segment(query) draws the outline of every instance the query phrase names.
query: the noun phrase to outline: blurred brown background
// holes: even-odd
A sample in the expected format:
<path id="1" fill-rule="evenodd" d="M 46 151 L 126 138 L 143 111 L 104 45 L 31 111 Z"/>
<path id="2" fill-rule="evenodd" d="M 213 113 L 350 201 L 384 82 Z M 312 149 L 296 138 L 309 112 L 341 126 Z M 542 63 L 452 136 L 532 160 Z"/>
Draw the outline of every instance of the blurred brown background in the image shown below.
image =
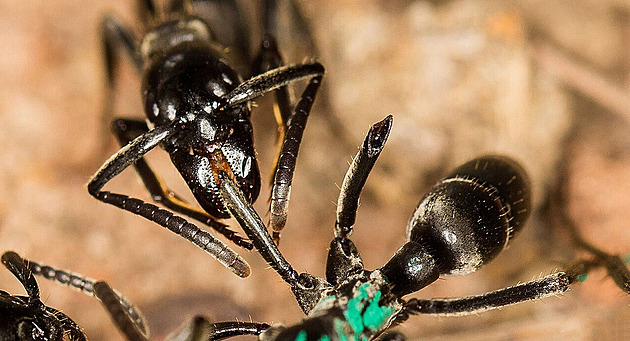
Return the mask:
<path id="1" fill-rule="evenodd" d="M 565 185 L 569 210 L 584 235 L 602 248 L 622 254 L 630 253 L 630 124 L 630 3 L 619 0 L 535 1 L 387 1 L 313 0 L 299 2 L 311 24 L 322 62 L 328 68 L 325 80 L 328 97 L 321 96 L 310 120 L 298 163 L 287 229 L 280 248 L 296 269 L 323 276 L 326 250 L 332 235 L 336 197 L 346 167 L 370 124 L 391 113 L 396 118 L 390 141 L 370 178 L 361 203 L 354 239 L 370 269 L 382 266 L 403 242 L 406 222 L 422 194 L 450 168 L 482 152 L 503 152 L 520 160 L 530 172 L 539 209 L 560 179 Z M 196 247 L 152 223 L 90 198 L 84 184 L 116 146 L 113 138 L 102 139 L 101 109 L 105 84 L 98 27 L 105 13 L 115 13 L 132 27 L 136 21 L 134 1 L 70 0 L 17 2 L 0 0 L 0 123 L 0 192 L 0 250 L 14 250 L 26 257 L 108 281 L 139 306 L 146 315 L 154 339 L 160 339 L 195 313 L 215 319 L 296 323 L 302 315 L 289 290 L 256 253 L 245 254 L 253 269 L 251 278 L 240 280 Z M 614 340 L 630 339 L 630 300 L 600 271 L 562 296 L 464 318 L 413 317 L 400 328 L 410 339 L 441 340 L 537 340 L 541 339 Z M 520 237 L 498 259 L 474 275 L 441 280 L 413 296 L 439 297 L 477 294 L 525 281 L 556 271 L 577 256 L 565 232 L 543 214 L 536 214 Z M 92 340 L 121 340 L 105 313 L 94 299 L 40 280 L 45 303 L 61 309 L 79 323 Z M 256 143 L 264 180 L 268 177 L 274 148 L 273 120 L 267 95 L 254 115 Z M 139 81 L 126 63 L 117 95 L 116 116 L 141 117 Z M 171 186 L 186 194 L 186 188 L 162 151 L 151 152 L 150 162 L 161 171 Z M 134 171 L 125 171 L 107 188 L 148 199 Z M 278 37 L 290 63 L 314 57 L 291 51 L 295 39 L 289 28 Z M 23 291 L 6 270 L 0 270 L 0 288 L 17 294 Z M 331 134 L 330 116 L 337 118 L 347 135 Z M 264 188 L 256 208 L 266 213 Z"/>

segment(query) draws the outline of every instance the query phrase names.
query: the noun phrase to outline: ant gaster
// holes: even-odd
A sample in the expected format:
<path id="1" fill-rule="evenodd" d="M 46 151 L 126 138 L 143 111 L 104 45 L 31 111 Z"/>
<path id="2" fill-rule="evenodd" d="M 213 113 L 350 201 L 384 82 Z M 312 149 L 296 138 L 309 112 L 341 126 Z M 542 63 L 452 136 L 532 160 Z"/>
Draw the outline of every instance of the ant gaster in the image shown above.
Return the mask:
<path id="1" fill-rule="evenodd" d="M 230 217 L 229 209 L 219 194 L 220 180 L 217 176 L 219 171 L 228 174 L 251 204 L 259 196 L 261 179 L 252 140 L 251 100 L 273 90 L 276 94 L 278 112 L 277 119 L 283 142 L 275 167 L 270 207 L 272 228 L 277 242 L 286 218 L 293 172 L 304 127 L 324 72 L 323 66 L 317 63 L 285 66 L 272 36 L 265 34 L 259 56 L 255 60 L 251 78 L 244 82 L 227 60 L 226 51 L 215 39 L 207 21 L 192 14 L 193 1 L 175 1 L 161 12 L 151 0 L 139 0 L 147 30 L 140 42 L 135 41 L 130 31 L 112 16 L 103 21 L 103 35 L 109 87 L 105 112 L 111 112 L 115 70 L 120 49 L 128 55 L 142 75 L 142 88 L 146 122 L 121 118 L 114 122 L 114 131 L 123 147 L 98 170 L 88 183 L 88 192 L 99 200 L 144 217 L 182 236 L 210 254 L 238 276 L 245 277 L 250 274 L 250 267 L 237 253 L 212 235 L 172 212 L 176 212 L 205 223 L 241 247 L 251 249 L 252 245 L 218 220 Z M 168 152 L 173 163 L 183 177 L 203 210 L 194 207 L 169 189 L 144 160 L 144 155 L 158 145 Z M 132 164 L 136 169 L 154 200 L 164 205 L 166 210 L 138 199 L 102 190 L 109 181 Z M 302 79 L 311 79 L 291 114 L 287 85 Z M 269 16 L 275 15 L 275 1 L 266 1 L 264 13 Z M 239 10 L 234 0 L 221 1 L 233 10 Z M 243 25 L 238 19 L 236 32 L 243 32 Z M 273 19 L 266 18 L 267 26 L 273 26 Z M 214 1 L 194 1 L 202 4 Z"/>

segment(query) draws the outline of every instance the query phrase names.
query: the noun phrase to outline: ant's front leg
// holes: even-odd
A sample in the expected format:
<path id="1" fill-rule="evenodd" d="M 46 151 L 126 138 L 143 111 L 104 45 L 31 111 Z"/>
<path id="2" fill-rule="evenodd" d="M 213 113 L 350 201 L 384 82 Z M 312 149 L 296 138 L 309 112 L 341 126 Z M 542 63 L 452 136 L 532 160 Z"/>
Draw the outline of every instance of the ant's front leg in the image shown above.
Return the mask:
<path id="1" fill-rule="evenodd" d="M 164 182 L 153 170 L 143 157 L 134 162 L 134 167 L 153 199 L 155 201 L 174 211 L 199 221 L 209 226 L 236 244 L 248 250 L 253 249 L 253 245 L 238 235 L 234 231 L 230 230 L 228 225 L 221 223 L 217 218 L 210 215 L 206 212 L 191 205 L 180 196 L 169 189 Z M 144 121 L 125 119 L 118 119 L 114 121 L 113 129 L 122 147 L 138 136 L 147 132 L 148 128 Z"/>
<path id="2" fill-rule="evenodd" d="M 241 277 L 247 277 L 251 271 L 249 265 L 235 252 L 222 242 L 209 233 L 200 229 L 195 225 L 167 210 L 162 209 L 145 201 L 125 195 L 101 190 L 107 183 L 125 169 L 139 160 L 147 153 L 172 134 L 180 123 L 176 121 L 168 125 L 157 127 L 139 136 L 123 147 L 106 162 L 88 182 L 88 192 L 97 199 L 101 201 L 141 216 L 162 226 L 190 241 L 208 253 L 233 272 Z"/>
<path id="3" fill-rule="evenodd" d="M 295 111 L 290 121 L 283 140 L 282 146 L 275 165 L 273 184 L 271 192 L 270 209 L 270 227 L 273 231 L 273 239 L 276 244 L 279 242 L 280 232 L 284 227 L 286 223 L 293 175 L 295 168 L 299 149 L 306 123 L 316 95 L 322 80 L 322 76 L 317 76 L 312 79 L 303 93 L 300 100 L 295 107 Z"/>

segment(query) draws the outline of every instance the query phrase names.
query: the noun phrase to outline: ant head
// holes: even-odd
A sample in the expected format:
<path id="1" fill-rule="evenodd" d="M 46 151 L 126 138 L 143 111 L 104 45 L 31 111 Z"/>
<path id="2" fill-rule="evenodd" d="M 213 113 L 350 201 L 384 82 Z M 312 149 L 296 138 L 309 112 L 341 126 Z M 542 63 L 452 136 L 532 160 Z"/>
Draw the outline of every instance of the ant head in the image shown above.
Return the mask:
<path id="1" fill-rule="evenodd" d="M 485 156 L 470 161 L 461 166 L 440 182 L 421 200 L 408 225 L 408 241 L 382 269 L 385 275 L 394 285 L 394 290 L 404 294 L 418 290 L 432 282 L 440 275 L 464 275 L 475 271 L 494 258 L 523 226 L 529 214 L 530 208 L 530 187 L 524 171 L 515 161 L 502 156 Z"/>

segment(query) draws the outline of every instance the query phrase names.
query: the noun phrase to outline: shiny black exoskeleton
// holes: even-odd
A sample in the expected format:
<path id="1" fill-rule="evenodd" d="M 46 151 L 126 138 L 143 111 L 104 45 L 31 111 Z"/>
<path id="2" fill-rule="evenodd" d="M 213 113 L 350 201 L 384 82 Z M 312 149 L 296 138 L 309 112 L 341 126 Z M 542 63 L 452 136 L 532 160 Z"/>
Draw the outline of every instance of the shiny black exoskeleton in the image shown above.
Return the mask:
<path id="1" fill-rule="evenodd" d="M 173 212 L 179 213 L 204 223 L 242 247 L 249 249 L 253 246 L 218 220 L 231 217 L 229 211 L 219 194 L 220 179 L 217 172 L 227 172 L 251 204 L 260 193 L 261 179 L 253 143 L 251 121 L 251 100 L 273 90 L 276 95 L 278 112 L 276 116 L 283 142 L 275 168 L 270 208 L 276 239 L 285 222 L 293 171 L 304 127 L 325 70 L 319 63 L 284 66 L 272 35 L 265 33 L 259 54 L 252 62 L 251 78 L 245 81 L 230 63 L 237 59 L 217 39 L 208 20 L 194 14 L 195 5 L 208 5 L 217 10 L 224 9 L 235 22 L 225 21 L 224 26 L 233 26 L 237 38 L 227 41 L 236 44 L 242 55 L 249 56 L 248 46 L 239 46 L 250 37 L 244 35 L 243 14 L 235 0 L 173 1 L 161 11 L 151 0 L 138 0 L 146 30 L 140 42 L 135 41 L 132 34 L 115 17 L 107 17 L 102 24 L 108 79 L 110 84 L 105 108 L 106 116 L 111 114 L 115 70 L 117 66 L 117 54 L 121 51 L 128 55 L 142 76 L 142 90 L 146 121 L 119 119 L 114 122 L 114 130 L 122 148 L 99 169 L 88 183 L 88 192 L 99 200 L 144 217 L 161 225 L 189 240 L 210 254 L 236 274 L 244 278 L 250 274 L 249 265 L 235 252 L 218 239 Z M 196 208 L 168 188 L 142 157 L 158 145 L 168 152 L 173 163 L 185 180 L 202 209 Z M 154 200 L 165 206 L 166 210 L 138 199 L 102 190 L 109 181 L 132 164 Z M 307 78 L 309 82 L 295 108 L 291 108 L 288 84 Z M 275 17 L 276 1 L 264 1 L 264 14 Z M 274 27 L 274 20 L 265 18 L 266 26 Z"/>
<path id="2" fill-rule="evenodd" d="M 216 184 L 210 164 L 214 152 L 221 151 L 239 186 L 250 202 L 256 200 L 260 190 L 260 175 L 253 146 L 253 131 L 250 120 L 251 113 L 248 103 L 240 103 L 221 110 L 222 98 L 235 89 L 241 80 L 234 70 L 228 66 L 217 50 L 210 45 L 194 41 L 169 47 L 166 54 L 162 55 L 163 51 L 149 52 L 150 65 L 146 68 L 143 84 L 143 91 L 148 122 L 154 127 L 168 126 L 176 121 L 183 122 L 162 143 L 163 148 L 168 152 L 174 164 L 183 176 L 198 202 L 207 213 L 218 218 L 230 218 L 229 213 L 219 198 Z M 197 18 L 188 21 L 171 23 L 159 28 L 157 35 L 165 35 L 160 30 L 174 31 L 181 35 L 181 25 L 194 26 L 203 25 Z M 159 43 L 152 41 L 145 43 L 151 45 Z"/>
<path id="3" fill-rule="evenodd" d="M 2 264 L 13 273 L 27 292 L 28 296 L 14 296 L 0 289 L 0 340 L 8 341 L 13 340 L 42 340 L 59 341 L 64 340 L 64 336 L 69 336 L 71 340 L 86 340 L 79 326 L 67 316 L 58 310 L 47 306 L 41 301 L 39 287 L 32 273 L 28 268 L 25 262 L 14 252 L 8 252 L 2 255 Z"/>
<path id="4" fill-rule="evenodd" d="M 405 295 L 415 292 L 434 282 L 442 275 L 463 275 L 477 270 L 500 253 L 524 225 L 530 210 L 529 184 L 525 173 L 517 163 L 506 157 L 490 155 L 474 159 L 457 168 L 429 191 L 420 202 L 408 224 L 406 242 L 384 266 L 374 270 L 365 269 L 358 249 L 349 238 L 353 230 L 360 192 L 388 137 L 393 122 L 391 115 L 372 127 L 344 179 L 339 196 L 334 238 L 329 249 L 325 279 L 305 273 L 298 274 L 286 260 L 278 249 L 265 225 L 227 169 L 220 170 L 215 174 L 219 181 L 219 195 L 226 206 L 241 225 L 261 255 L 291 288 L 298 303 L 307 316 L 300 322 L 291 326 L 238 321 L 211 323 L 201 317 L 194 318 L 170 339 L 195 341 L 224 339 L 235 335 L 257 335 L 261 341 L 348 340 L 403 340 L 403 336 L 388 329 L 416 314 L 430 314 L 451 316 L 475 314 L 491 309 L 560 294 L 566 291 L 571 284 L 584 280 L 585 275 L 594 268 L 605 268 L 609 275 L 625 292 L 630 293 L 630 273 L 619 257 L 600 250 L 583 240 L 575 229 L 571 232 L 579 247 L 590 254 L 591 258 L 576 261 L 564 271 L 481 295 L 460 298 L 402 299 Z M 28 262 L 28 269 L 43 276 L 77 288 L 86 288 L 102 301 L 119 330 L 130 340 L 147 340 L 148 332 L 138 311 L 104 282 L 87 282 L 81 277 L 71 280 L 68 273 Z M 25 315 L 19 305 L 11 304 L 7 309 L 10 319 L 3 323 L 14 326 L 17 317 Z M 17 278 L 26 278 L 27 265 L 19 265 Z M 35 282 L 21 280 L 30 296 Z M 18 329 L 11 326 L 9 335 L 17 335 Z"/>

